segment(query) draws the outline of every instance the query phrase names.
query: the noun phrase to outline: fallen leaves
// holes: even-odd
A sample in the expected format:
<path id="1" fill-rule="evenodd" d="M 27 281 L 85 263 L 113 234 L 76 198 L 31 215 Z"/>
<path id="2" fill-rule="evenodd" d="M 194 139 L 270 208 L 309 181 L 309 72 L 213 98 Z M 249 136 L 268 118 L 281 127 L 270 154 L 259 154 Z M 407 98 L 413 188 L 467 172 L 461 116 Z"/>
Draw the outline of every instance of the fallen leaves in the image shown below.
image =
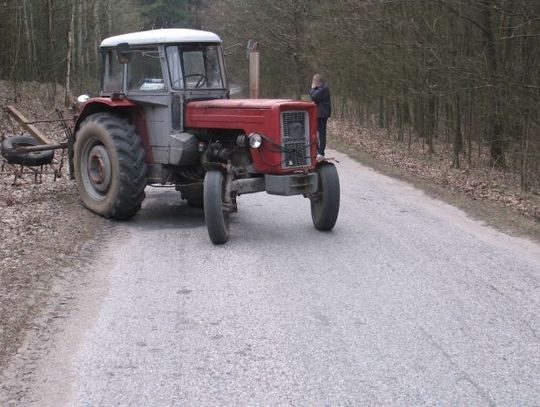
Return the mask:
<path id="1" fill-rule="evenodd" d="M 0 365 L 15 350 L 25 328 L 50 294 L 50 288 L 56 278 L 70 272 L 64 268 L 79 256 L 81 245 L 93 236 L 103 221 L 90 213 L 80 204 L 75 183 L 69 179 L 65 164 L 61 177 L 56 179 L 49 166 L 41 175 L 27 169 L 19 176 L 15 175 L 22 167 L 8 164 L 0 157 L 0 316 Z M 57 92 L 58 98 L 48 103 L 50 87 L 37 84 L 28 84 L 18 87 L 21 93 L 15 102 L 10 89 L 5 82 L 0 81 L 0 106 L 13 104 L 30 119 L 56 118 L 54 107 L 62 105 L 62 92 Z M 53 141 L 61 141 L 66 137 L 57 123 L 39 123 L 38 127 Z M 23 133 L 21 129 L 2 111 L 0 115 L 0 131 L 2 136 Z M 55 151 L 56 161 L 60 159 L 60 151 Z M 65 117 L 69 118 L 70 112 L 66 110 Z"/>
<path id="2" fill-rule="evenodd" d="M 453 191 L 463 194 L 476 201 L 486 201 L 497 202 L 518 212 L 540 223 L 540 197 L 534 193 L 526 193 L 520 190 L 518 174 L 493 168 L 488 165 L 487 149 L 476 146 L 475 151 L 480 151 L 479 156 L 472 160 L 470 165 L 465 158 L 460 169 L 453 168 L 451 145 L 437 140 L 435 146 L 435 153 L 429 154 L 428 149 L 421 138 L 411 137 L 410 144 L 408 139 L 403 142 L 398 142 L 396 135 L 385 129 L 355 125 L 348 121 L 333 118 L 329 123 L 329 137 L 330 143 L 333 138 L 352 149 L 367 154 L 375 160 L 401 169 L 414 176 L 449 188 Z"/>

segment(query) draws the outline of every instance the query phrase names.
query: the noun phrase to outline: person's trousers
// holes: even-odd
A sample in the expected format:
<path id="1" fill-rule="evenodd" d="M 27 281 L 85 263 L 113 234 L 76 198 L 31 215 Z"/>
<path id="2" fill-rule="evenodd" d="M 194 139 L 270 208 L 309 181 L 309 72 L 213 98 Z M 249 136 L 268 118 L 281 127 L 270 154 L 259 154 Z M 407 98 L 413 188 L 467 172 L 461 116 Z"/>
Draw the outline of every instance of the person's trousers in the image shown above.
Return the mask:
<path id="1" fill-rule="evenodd" d="M 319 117 L 321 118 L 318 118 L 318 154 L 322 155 L 323 156 L 325 155 L 326 141 L 326 131 L 328 118 L 324 117 L 324 118 Z"/>

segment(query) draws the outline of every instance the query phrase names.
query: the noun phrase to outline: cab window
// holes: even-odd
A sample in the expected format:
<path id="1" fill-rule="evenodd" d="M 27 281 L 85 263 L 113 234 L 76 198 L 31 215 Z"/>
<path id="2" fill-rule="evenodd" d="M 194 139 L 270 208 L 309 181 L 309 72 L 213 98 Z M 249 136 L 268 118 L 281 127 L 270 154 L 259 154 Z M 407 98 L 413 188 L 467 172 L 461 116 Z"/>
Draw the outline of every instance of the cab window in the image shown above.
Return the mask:
<path id="1" fill-rule="evenodd" d="M 103 53 L 103 91 L 107 93 L 117 92 L 121 92 L 122 90 L 123 65 L 119 63 L 116 57 L 116 51 L 110 50 Z"/>
<path id="2" fill-rule="evenodd" d="M 172 87 L 176 89 L 183 89 L 184 85 L 182 72 L 179 53 L 178 47 L 174 46 L 175 47 L 170 46 L 166 48 L 167 59 L 168 61 L 169 73 L 171 80 Z"/>
<path id="3" fill-rule="evenodd" d="M 128 65 L 127 89 L 131 91 L 146 91 L 148 92 L 165 90 L 165 88 L 159 53 L 156 47 L 151 48 L 135 49 L 131 50 L 131 61 Z"/>
<path id="4" fill-rule="evenodd" d="M 218 45 L 210 44 L 186 44 L 175 46 L 169 46 L 166 51 L 172 85 L 176 89 L 223 89 L 224 87 L 219 49 Z"/>

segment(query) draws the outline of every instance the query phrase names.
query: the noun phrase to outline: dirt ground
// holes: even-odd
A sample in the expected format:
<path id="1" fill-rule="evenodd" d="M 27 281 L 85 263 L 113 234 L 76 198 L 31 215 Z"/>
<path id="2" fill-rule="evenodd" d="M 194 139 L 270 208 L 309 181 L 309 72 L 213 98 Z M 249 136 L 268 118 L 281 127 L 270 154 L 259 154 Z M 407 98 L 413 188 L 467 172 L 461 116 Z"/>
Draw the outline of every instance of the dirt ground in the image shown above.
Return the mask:
<path id="1" fill-rule="evenodd" d="M 83 207 L 79 200 L 75 182 L 69 179 L 66 160 L 62 163 L 61 152 L 56 152 L 54 166 L 47 167 L 41 177 L 28 172 L 19 177 L 14 176 L 19 167 L 8 165 L 0 158 L 0 373 L 11 355 L 15 354 L 29 329 L 39 329 L 33 326 L 41 310 L 66 299 L 58 296 L 52 288 L 60 280 L 70 281 L 78 277 L 73 268 L 87 253 L 95 238 L 108 229 L 111 223 L 91 213 Z M 425 190 L 430 194 L 461 207 L 473 216 L 510 233 L 524 235 L 540 240 L 540 196 L 533 194 L 524 194 L 509 186 L 504 174 L 485 173 L 478 169 L 452 170 L 441 154 L 439 161 L 427 158 L 416 145 L 408 153 L 387 134 L 381 134 L 333 120 L 329 129 L 330 147 L 346 152 L 379 171 L 406 180 Z M 25 85 L 24 89 L 12 89 L 0 81 L 0 106 L 15 104 L 29 119 L 54 118 L 54 111 L 50 106 L 62 106 L 62 91 L 37 84 Z M 38 125 L 53 141 L 62 141 L 66 136 L 57 124 Z M 21 132 L 3 113 L 0 117 L 0 132 L 2 136 Z M 61 177 L 56 179 L 52 173 L 61 169 Z M 72 113 L 64 109 L 67 118 Z"/>
<path id="2" fill-rule="evenodd" d="M 79 201 L 75 182 L 69 179 L 66 162 L 60 151 L 56 151 L 53 164 L 44 168 L 41 174 L 26 169 L 23 174 L 16 175 L 22 168 L 8 164 L 0 157 L 0 370 L 7 360 L 19 347 L 27 330 L 31 328 L 35 317 L 47 302 L 51 301 L 51 287 L 56 280 L 67 278 L 72 265 L 84 254 L 85 246 L 106 225 L 106 221 L 87 211 Z M 55 118 L 54 109 L 48 106 L 62 106 L 62 94 L 59 88 L 51 96 L 51 89 L 42 85 L 28 84 L 17 90 L 10 89 L 5 82 L 0 82 L 0 107 L 13 103 L 30 120 Z M 36 124 L 51 140 L 62 141 L 66 136 L 56 123 Z M 0 135 L 4 136 L 21 133 L 21 129 L 2 112 L 0 118 Z M 62 176 L 55 180 L 54 171 Z M 71 112 L 64 110 L 65 116 L 70 117 Z M 46 104 L 47 99 L 51 100 L 51 105 Z"/>
<path id="3" fill-rule="evenodd" d="M 50 301 L 50 290 L 55 279 L 65 279 L 71 265 L 76 263 L 84 250 L 86 242 L 92 239 L 104 224 L 104 220 L 90 213 L 79 202 L 74 182 L 63 179 L 58 181 L 53 185 L 50 180 L 44 180 L 42 184 L 35 185 L 29 180 L 16 186 L 6 186 L 4 174 L 1 181 L 0 204 L 1 217 L 0 222 L 0 314 L 0 367 L 20 344 L 26 330 L 31 327 L 33 319 L 45 303 Z"/>

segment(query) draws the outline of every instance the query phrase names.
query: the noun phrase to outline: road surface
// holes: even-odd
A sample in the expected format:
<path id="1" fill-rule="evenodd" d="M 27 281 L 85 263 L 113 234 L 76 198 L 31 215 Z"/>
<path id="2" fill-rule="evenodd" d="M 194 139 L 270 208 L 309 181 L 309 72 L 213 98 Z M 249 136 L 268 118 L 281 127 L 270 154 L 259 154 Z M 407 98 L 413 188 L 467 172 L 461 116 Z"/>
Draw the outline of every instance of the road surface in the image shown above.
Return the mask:
<path id="1" fill-rule="evenodd" d="M 56 329 L 29 342 L 6 373 L 0 405 L 68 405 L 72 406 L 273 405 L 540 405 L 540 247 L 532 242 L 502 234 L 473 221 L 457 209 L 430 198 L 412 187 L 375 172 L 336 152 L 342 187 L 341 213 L 333 233 L 319 233 L 312 227 L 308 201 L 300 197 L 279 197 L 260 194 L 242 196 L 231 224 L 231 242 L 218 248 L 209 243 L 202 211 L 186 206 L 171 189 L 149 189 L 142 211 L 132 222 L 114 224 L 95 255 L 80 266 L 85 276 L 70 312 L 48 320 Z"/>

